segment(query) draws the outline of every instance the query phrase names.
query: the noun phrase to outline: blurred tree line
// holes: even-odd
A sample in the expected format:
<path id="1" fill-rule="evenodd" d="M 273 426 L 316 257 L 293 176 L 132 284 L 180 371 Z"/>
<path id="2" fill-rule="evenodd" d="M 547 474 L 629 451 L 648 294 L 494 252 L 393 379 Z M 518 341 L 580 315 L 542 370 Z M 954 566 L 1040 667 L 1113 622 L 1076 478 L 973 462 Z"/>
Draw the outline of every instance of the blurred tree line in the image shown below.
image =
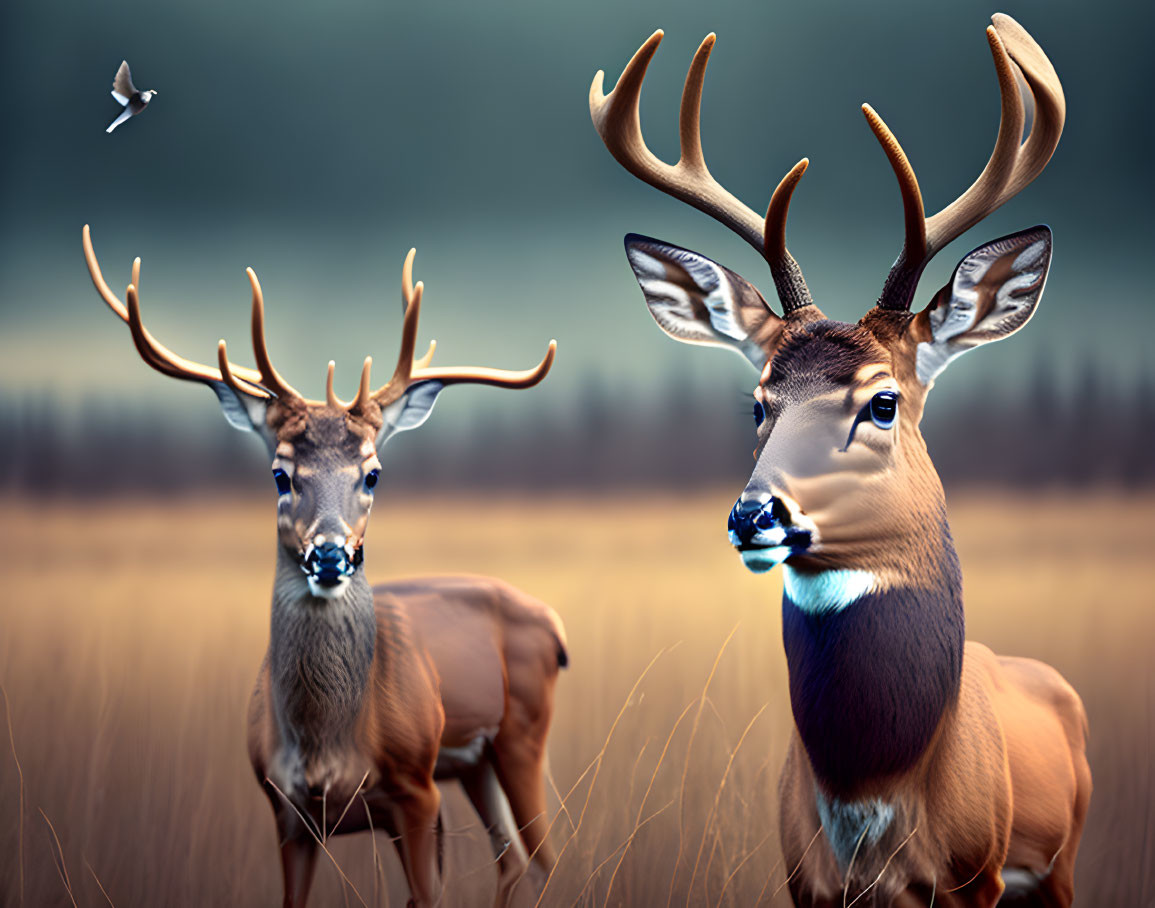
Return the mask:
<path id="1" fill-rule="evenodd" d="M 527 400 L 508 416 L 481 413 L 463 425 L 448 425 L 434 416 L 426 426 L 392 441 L 383 456 L 385 486 L 396 493 L 443 489 L 564 490 L 677 489 L 692 485 L 743 485 L 753 462 L 752 399 L 737 389 L 700 388 L 674 373 L 658 385 L 664 392 L 655 399 L 590 378 L 573 407 Z M 988 379 L 939 407 L 929 406 L 923 429 L 932 457 L 946 485 L 989 484 L 1024 488 L 1097 486 L 1135 487 L 1155 484 L 1155 381 L 1148 370 L 1126 383 L 1108 383 L 1091 363 L 1060 384 L 1051 366 L 1040 362 L 1029 381 L 1012 392 Z M 88 496 L 258 491 L 271 486 L 263 446 L 249 435 L 166 408 L 149 408 L 100 399 L 65 402 L 48 394 L 0 397 L 0 487 L 9 494 Z"/>

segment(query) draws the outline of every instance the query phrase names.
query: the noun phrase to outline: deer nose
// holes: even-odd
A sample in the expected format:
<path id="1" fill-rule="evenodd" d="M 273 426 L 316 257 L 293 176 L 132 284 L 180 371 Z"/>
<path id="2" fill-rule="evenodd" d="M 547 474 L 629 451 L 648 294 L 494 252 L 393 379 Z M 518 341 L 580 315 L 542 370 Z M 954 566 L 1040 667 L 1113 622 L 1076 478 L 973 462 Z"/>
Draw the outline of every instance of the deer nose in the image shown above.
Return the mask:
<path id="1" fill-rule="evenodd" d="M 760 533 L 777 528 L 788 529 L 790 524 L 789 511 L 782 501 L 772 496 L 767 498 L 739 498 L 730 512 L 728 520 L 728 533 L 731 544 L 741 547 L 755 542 Z"/>
<path id="2" fill-rule="evenodd" d="M 303 567 L 307 574 L 311 575 L 320 585 L 328 587 L 334 586 L 351 573 L 354 566 L 350 562 L 345 547 L 333 542 L 326 542 L 312 548 L 305 560 Z"/>

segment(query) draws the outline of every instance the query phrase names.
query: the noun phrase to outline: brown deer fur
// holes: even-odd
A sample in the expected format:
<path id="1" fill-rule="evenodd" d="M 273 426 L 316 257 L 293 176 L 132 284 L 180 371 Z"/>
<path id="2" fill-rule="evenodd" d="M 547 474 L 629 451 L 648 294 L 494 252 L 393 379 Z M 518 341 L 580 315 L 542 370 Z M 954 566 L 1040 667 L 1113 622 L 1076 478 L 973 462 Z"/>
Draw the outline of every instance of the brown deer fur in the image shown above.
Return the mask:
<path id="1" fill-rule="evenodd" d="M 536 368 L 520 372 L 483 368 L 431 368 L 432 347 L 420 360 L 414 356 L 423 285 L 411 281 L 412 249 L 403 268 L 404 320 L 400 353 L 392 378 L 374 392 L 366 358 L 356 398 L 347 404 L 335 396 L 330 362 L 325 401 L 305 400 L 274 369 L 265 344 L 263 294 L 251 268 L 253 342 L 256 370 L 234 365 L 220 341 L 217 368 L 185 360 L 161 345 L 143 326 L 138 289 L 140 260 L 135 261 L 125 306 L 103 279 L 86 224 L 82 235 L 85 256 L 95 288 L 115 314 L 128 324 L 138 351 L 148 365 L 168 376 L 205 383 L 214 390 L 231 425 L 260 434 L 268 447 L 278 488 L 276 558 L 269 645 L 250 704 L 248 742 L 252 766 L 274 809 L 284 877 L 284 905 L 304 906 L 325 837 L 369 828 L 387 830 L 398 846 L 414 906 L 433 906 L 441 901 L 440 778 L 459 778 L 491 837 L 498 874 L 496 904 L 507 905 L 518 882 L 529 872 L 528 886 L 539 892 L 555 858 L 545 833 L 545 748 L 558 669 L 567 663 L 564 629 L 552 609 L 497 579 L 435 576 L 370 588 L 361 566 L 365 533 L 381 465 L 376 452 L 392 434 L 421 425 L 443 387 L 464 382 L 525 389 L 544 379 L 554 359 L 555 342 Z"/>
<path id="2" fill-rule="evenodd" d="M 920 275 L 932 255 L 1037 178 L 1056 148 L 1066 114 L 1061 84 L 1042 50 L 1018 22 L 999 13 L 987 33 L 1002 97 L 1002 123 L 990 161 L 974 185 L 936 215 L 926 218 L 914 170 L 891 132 L 870 107 L 863 109 L 897 176 L 903 200 L 906 240 L 875 307 L 856 324 L 829 321 L 818 309 L 784 240 L 789 200 L 808 162 L 802 159 L 776 187 L 764 219 L 725 190 L 707 170 L 700 140 L 699 105 L 713 34 L 704 40 L 689 68 L 679 117 L 681 157 L 673 166 L 660 160 L 645 146 L 639 119 L 640 86 L 663 34 L 657 31 L 637 52 L 608 96 L 599 71 L 589 92 L 592 121 L 612 155 L 633 175 L 712 216 L 749 242 L 769 264 L 783 314 L 775 314 L 755 286 L 706 256 L 650 238 L 627 235 L 626 253 L 657 325 L 676 340 L 733 349 L 755 365 L 756 468 L 729 517 L 729 537 L 747 568 L 759 573 L 783 566 L 783 631 L 795 728 L 781 780 L 781 838 L 791 894 L 797 905 L 994 905 L 1008 888 L 1028 904 L 1071 905 L 1076 854 L 1091 792 L 1083 704 L 1057 671 L 1034 660 L 1002 657 L 965 638 L 961 573 L 947 522 L 945 497 L 919 428 L 928 391 L 943 368 L 970 348 L 1014 334 L 1032 317 L 1041 297 L 1053 246 L 1049 228 L 1035 227 L 980 246 L 962 259 L 948 284 L 916 315 L 909 311 Z M 1035 106 L 1030 131 L 1024 142 L 1025 107 L 1019 84 Z"/>

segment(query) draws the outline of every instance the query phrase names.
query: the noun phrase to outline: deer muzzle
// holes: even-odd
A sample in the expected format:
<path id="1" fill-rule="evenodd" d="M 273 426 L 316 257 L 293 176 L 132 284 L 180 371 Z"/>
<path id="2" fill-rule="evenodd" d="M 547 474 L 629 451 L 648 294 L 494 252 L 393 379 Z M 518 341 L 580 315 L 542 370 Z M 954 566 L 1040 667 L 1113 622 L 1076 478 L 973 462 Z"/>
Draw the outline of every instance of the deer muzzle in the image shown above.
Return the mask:
<path id="1" fill-rule="evenodd" d="M 801 554 L 809 550 L 815 539 L 816 527 L 801 511 L 797 504 L 783 497 L 747 491 L 736 502 L 728 517 L 728 536 L 731 543 L 738 551 L 746 567 L 756 573 L 766 572 L 793 555 Z"/>
<path id="2" fill-rule="evenodd" d="M 300 564 L 313 594 L 322 598 L 331 598 L 343 591 L 345 585 L 363 561 L 362 547 L 347 541 L 342 545 L 336 542 L 328 541 L 317 545 L 309 544 L 303 553 Z"/>

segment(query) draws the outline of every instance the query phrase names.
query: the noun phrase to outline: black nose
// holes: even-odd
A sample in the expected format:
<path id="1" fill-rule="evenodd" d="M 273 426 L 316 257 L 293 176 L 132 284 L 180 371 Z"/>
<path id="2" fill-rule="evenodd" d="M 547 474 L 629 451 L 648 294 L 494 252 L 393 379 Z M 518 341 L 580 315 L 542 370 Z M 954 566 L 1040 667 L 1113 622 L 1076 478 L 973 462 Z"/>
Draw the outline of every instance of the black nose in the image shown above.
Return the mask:
<path id="1" fill-rule="evenodd" d="M 777 526 L 789 526 L 789 512 L 783 503 L 775 496 L 764 502 L 739 499 L 731 510 L 728 520 L 728 529 L 731 542 L 737 546 L 749 544 L 757 535 L 759 531 L 765 531 Z"/>
<path id="2" fill-rule="evenodd" d="M 333 542 L 327 542 L 312 549 L 307 558 L 305 564 L 306 569 L 318 583 L 324 586 L 335 586 L 346 576 L 351 572 L 345 548 Z"/>

